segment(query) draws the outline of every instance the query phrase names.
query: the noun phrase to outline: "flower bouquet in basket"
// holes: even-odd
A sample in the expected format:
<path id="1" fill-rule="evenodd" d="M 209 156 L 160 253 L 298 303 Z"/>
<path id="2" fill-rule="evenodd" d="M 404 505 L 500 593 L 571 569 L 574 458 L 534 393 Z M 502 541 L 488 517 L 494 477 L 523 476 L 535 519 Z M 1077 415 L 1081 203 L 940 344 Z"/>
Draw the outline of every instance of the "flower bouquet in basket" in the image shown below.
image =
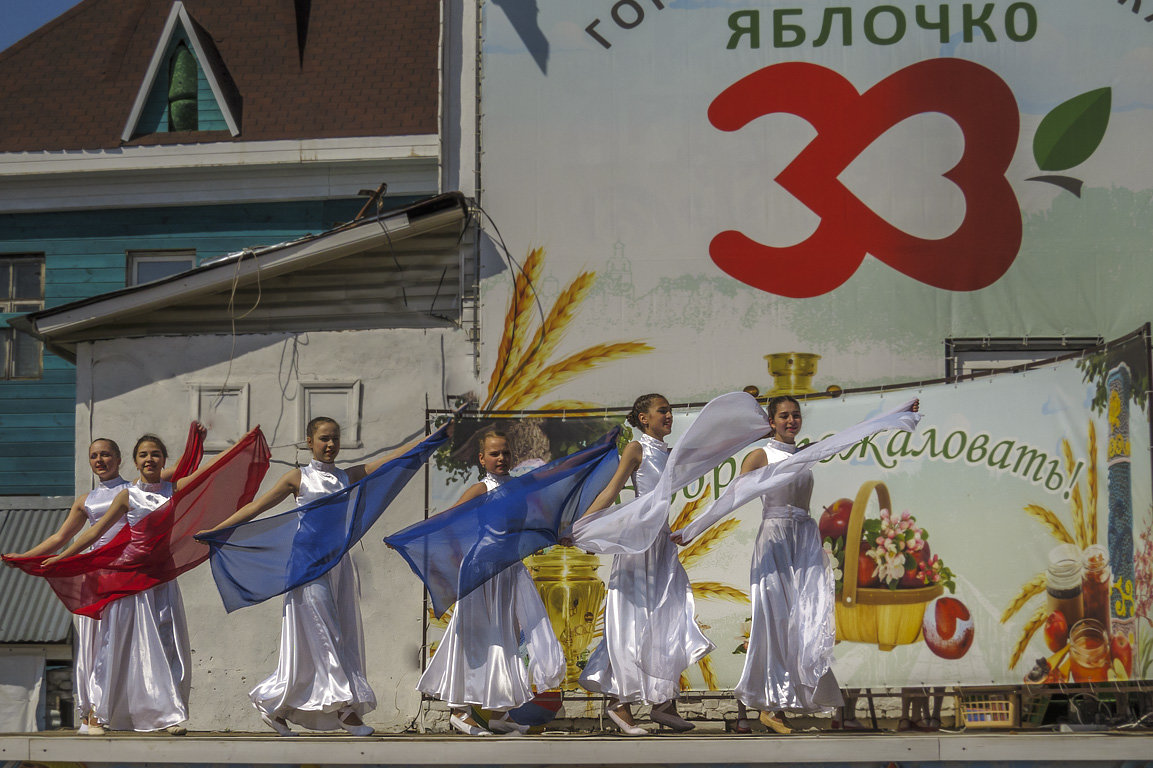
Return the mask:
<path id="1" fill-rule="evenodd" d="M 888 489 L 882 482 L 870 481 L 861 486 L 855 500 L 841 499 L 826 508 L 819 522 L 823 545 L 832 565 L 837 594 L 836 609 L 837 640 L 874 643 L 883 651 L 921 639 L 923 620 L 931 634 L 929 645 L 938 655 L 942 655 L 936 646 L 941 638 L 954 645 L 963 638 L 960 631 L 969 636 L 959 654 L 966 652 L 971 639 L 971 616 L 961 603 L 953 599 L 941 602 L 932 616 L 924 616 L 927 605 L 947 590 L 955 592 L 954 574 L 937 555 L 932 554 L 928 543 L 929 535 L 908 512 L 894 514 Z M 880 508 L 879 518 L 865 518 L 866 507 L 875 492 Z"/>

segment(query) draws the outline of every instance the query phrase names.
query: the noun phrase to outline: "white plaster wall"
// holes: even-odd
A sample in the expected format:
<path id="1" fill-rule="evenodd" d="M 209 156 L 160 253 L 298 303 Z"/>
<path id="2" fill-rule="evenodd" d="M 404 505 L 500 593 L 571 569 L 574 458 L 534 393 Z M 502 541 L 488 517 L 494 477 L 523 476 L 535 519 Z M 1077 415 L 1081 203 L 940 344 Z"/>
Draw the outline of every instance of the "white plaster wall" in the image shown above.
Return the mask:
<path id="1" fill-rule="evenodd" d="M 363 449 L 342 450 L 340 464 L 354 464 L 423 432 L 426 403 L 435 409 L 447 405 L 443 396 L 473 389 L 469 348 L 462 331 L 435 329 L 400 329 L 285 335 L 246 335 L 233 338 L 226 336 L 160 337 L 93 342 L 79 345 L 77 366 L 77 445 L 86 447 L 97 434 L 118 440 L 126 454 L 141 432 L 156 432 L 166 441 L 174 457 L 181 449 L 191 415 L 190 383 L 250 384 L 250 426 L 261 425 L 272 448 L 273 462 L 262 489 L 309 456 L 291 445 L 298 439 L 297 397 L 299 382 L 363 380 Z M 418 474 L 352 555 L 360 572 L 369 679 L 380 705 L 365 721 L 383 731 L 402 731 L 418 714 L 419 698 L 413 689 L 419 674 L 419 650 L 422 634 L 422 587 L 404 562 L 385 547 L 380 538 L 424 516 L 424 481 Z M 190 729 L 197 730 L 265 731 L 249 702 L 246 693 L 276 667 L 281 603 L 277 599 L 230 614 L 224 612 L 207 563 L 179 578 L 189 619 L 193 667 Z M 75 468 L 79 493 L 92 486 L 85 457 L 78 456 Z M 128 464 L 123 474 L 133 480 L 136 471 Z"/>

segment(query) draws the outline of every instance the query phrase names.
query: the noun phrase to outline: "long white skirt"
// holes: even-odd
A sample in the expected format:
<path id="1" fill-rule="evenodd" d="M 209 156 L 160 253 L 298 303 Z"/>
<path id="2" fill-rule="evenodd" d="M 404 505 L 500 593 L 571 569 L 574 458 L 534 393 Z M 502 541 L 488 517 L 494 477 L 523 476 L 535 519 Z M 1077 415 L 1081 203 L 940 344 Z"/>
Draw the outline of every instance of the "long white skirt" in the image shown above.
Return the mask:
<path id="1" fill-rule="evenodd" d="M 506 711 L 521 706 L 533 698 L 534 693 L 556 687 L 562 681 L 566 666 L 563 651 L 555 635 L 543 603 L 527 569 L 517 562 L 457 602 L 445 633 L 426 670 L 417 684 L 417 689 L 454 707 L 474 705 L 493 711 Z M 527 667 L 520 652 L 522 638 L 528 658 Z"/>
<path id="2" fill-rule="evenodd" d="M 97 649 L 93 674 L 93 688 L 103 693 L 92 700 L 93 711 L 99 721 L 114 730 L 155 731 L 185 721 L 188 717 L 188 701 L 191 684 L 191 664 L 187 625 L 181 594 L 177 582 L 171 581 L 116 601 L 109 605 L 99 625 L 98 637 L 105 645 Z"/>
<path id="3" fill-rule="evenodd" d="M 833 576 L 823 549 L 817 523 L 806 513 L 763 519 L 756 539 L 751 569 L 752 623 L 744 669 L 735 690 L 737 697 L 750 708 L 768 711 L 784 710 L 801 713 L 821 711 L 844 704 L 839 688 L 831 670 L 835 637 Z"/>
<path id="4" fill-rule="evenodd" d="M 107 638 L 101 636 L 101 620 L 83 616 L 75 616 L 75 626 L 76 635 L 73 686 L 75 707 L 81 718 L 85 718 L 92 712 L 95 702 L 102 698 L 94 677 L 94 671 L 99 647 Z"/>
<path id="5" fill-rule="evenodd" d="M 279 717 L 313 730 L 336 730 L 340 728 L 339 714 L 349 709 L 362 716 L 376 708 L 376 698 L 367 680 L 362 622 L 359 606 L 359 583 L 357 571 L 350 557 L 346 554 L 334 567 L 318 579 L 288 592 L 284 600 L 278 665 L 276 671 L 253 689 L 249 695 L 256 708 L 271 718 Z"/>
<path id="6" fill-rule="evenodd" d="M 695 619 L 695 603 L 688 577 L 679 560 L 676 546 L 669 540 L 667 525 L 649 549 L 641 554 L 618 554 L 613 557 L 606 601 L 603 639 L 590 656 L 579 681 L 586 689 L 612 696 L 622 703 L 642 702 L 658 704 L 678 697 L 680 674 L 716 647 L 701 631 Z"/>

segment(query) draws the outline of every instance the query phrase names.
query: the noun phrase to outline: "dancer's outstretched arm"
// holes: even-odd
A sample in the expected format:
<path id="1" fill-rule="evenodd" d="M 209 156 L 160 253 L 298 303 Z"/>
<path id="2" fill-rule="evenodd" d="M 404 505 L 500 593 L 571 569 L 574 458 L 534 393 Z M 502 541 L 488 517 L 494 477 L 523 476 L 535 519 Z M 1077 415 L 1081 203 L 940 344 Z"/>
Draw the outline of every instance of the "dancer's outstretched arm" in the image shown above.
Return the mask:
<path id="1" fill-rule="evenodd" d="M 94 543 L 119 520 L 125 515 L 129 508 L 129 495 L 127 490 L 123 490 L 117 495 L 107 511 L 97 523 L 84 530 L 70 545 L 57 555 L 45 561 L 44 565 L 49 565 L 83 551 Z"/>
<path id="2" fill-rule="evenodd" d="M 243 507 L 215 527 L 197 532 L 196 536 L 206 535 L 231 526 L 246 522 L 275 507 L 291 495 L 298 496 L 300 492 L 301 474 L 300 469 L 293 469 L 283 475 L 272 488 Z"/>

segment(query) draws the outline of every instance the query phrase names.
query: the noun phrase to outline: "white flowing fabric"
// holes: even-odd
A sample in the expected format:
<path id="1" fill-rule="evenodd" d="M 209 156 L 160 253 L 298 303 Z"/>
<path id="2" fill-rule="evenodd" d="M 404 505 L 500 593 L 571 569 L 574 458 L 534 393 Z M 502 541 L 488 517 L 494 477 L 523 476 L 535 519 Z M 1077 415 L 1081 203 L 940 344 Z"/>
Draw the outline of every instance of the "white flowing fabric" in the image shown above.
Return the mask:
<path id="1" fill-rule="evenodd" d="M 719 396 L 705 405 L 693 423 L 677 441 L 655 486 L 632 501 L 612 506 L 583 517 L 573 525 L 572 535 L 575 545 L 582 549 L 603 554 L 639 554 L 648 550 L 667 527 L 671 501 L 673 494 L 730 457 L 744 447 L 768 434 L 771 428 L 767 416 L 752 396 L 741 391 Z"/>
<path id="2" fill-rule="evenodd" d="M 536 587 L 523 564 L 517 562 L 456 602 L 447 628 L 427 668 L 416 685 L 417 689 L 454 707 L 474 705 L 493 711 L 506 711 L 521 706 L 534 698 L 533 690 L 542 691 L 558 686 L 567 667 L 564 656 Z M 490 491 L 508 477 L 487 475 L 484 480 Z M 522 634 L 528 657 L 527 668 L 520 650 Z"/>
<path id="3" fill-rule="evenodd" d="M 758 710 L 809 713 L 844 704 L 831 669 L 835 631 L 833 614 L 834 582 L 822 545 L 817 523 L 808 513 L 813 480 L 811 469 L 792 474 L 790 483 L 775 488 L 763 497 L 763 517 L 754 547 L 750 574 L 752 617 L 746 660 L 735 693 L 744 704 Z M 796 453 L 796 447 L 770 440 L 764 450 L 770 465 L 781 463 Z"/>
<path id="4" fill-rule="evenodd" d="M 341 728 L 339 716 L 348 710 L 362 717 L 376 708 L 376 697 L 367 680 L 364 642 L 359 600 L 359 583 L 357 570 L 350 556 L 346 554 L 335 566 L 319 578 L 285 594 L 282 615 L 282 627 L 277 670 L 249 692 L 255 707 L 270 718 L 281 718 L 313 730 L 336 730 Z M 298 507 L 347 487 L 349 483 L 346 473 L 333 465 L 314 460 L 301 469 L 300 493 L 297 498 Z"/>
<path id="5" fill-rule="evenodd" d="M 774 463 L 747 474 L 738 476 L 714 503 L 682 530 L 682 541 L 687 544 L 728 514 L 755 499 L 792 483 L 796 477 L 810 470 L 816 463 L 846 450 L 867 437 L 889 429 L 913 431 L 922 416 L 910 410 L 914 401 L 910 400 L 895 410 L 874 417 L 817 442 L 808 445 Z"/>
<path id="6" fill-rule="evenodd" d="M 187 624 L 178 583 L 174 580 L 110 603 L 100 623 L 99 637 L 104 647 L 94 663 L 94 688 L 102 693 L 93 703 L 93 711 L 99 721 L 114 730 L 155 731 L 187 720 L 191 675 L 190 653 Z M 173 495 L 172 483 L 143 484 L 138 482 L 128 486 L 130 508 L 126 514 L 128 526 L 135 525 Z"/>
<path id="7" fill-rule="evenodd" d="M 76 634 L 74 686 L 76 707 L 82 718 L 86 717 L 93 711 L 94 703 L 102 698 L 103 692 L 94 676 L 96 659 L 103 651 L 108 637 L 101 634 L 101 620 L 77 615 L 75 619 Z M 95 525 L 107 511 L 115 498 L 128 484 L 121 476 L 109 481 L 103 481 L 85 496 L 83 508 L 90 525 Z M 126 523 L 126 518 L 121 518 L 90 547 L 88 551 L 103 545 L 112 539 Z"/>
<path id="8" fill-rule="evenodd" d="M 716 647 L 702 632 L 695 619 L 695 604 L 688 577 L 679 560 L 676 546 L 669 540 L 667 520 L 663 532 L 643 554 L 615 554 L 611 568 L 605 607 L 604 634 L 601 642 L 590 656 L 579 681 L 586 689 L 612 696 L 622 703 L 661 704 L 678 696 L 680 674 Z M 641 432 L 638 439 L 642 450 L 642 460 L 632 479 L 638 493 L 644 493 L 656 487 L 669 458 L 669 447 L 663 442 Z"/>

